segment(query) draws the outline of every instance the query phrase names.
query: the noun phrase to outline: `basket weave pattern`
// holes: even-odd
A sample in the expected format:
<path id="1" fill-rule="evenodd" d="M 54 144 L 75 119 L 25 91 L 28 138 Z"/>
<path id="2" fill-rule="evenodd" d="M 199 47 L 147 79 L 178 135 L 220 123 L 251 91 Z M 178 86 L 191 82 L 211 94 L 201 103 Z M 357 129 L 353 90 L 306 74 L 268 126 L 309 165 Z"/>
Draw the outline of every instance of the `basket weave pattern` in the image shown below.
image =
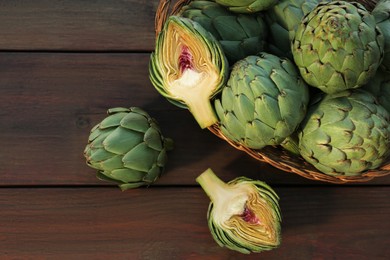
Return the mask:
<path id="1" fill-rule="evenodd" d="M 333 183 L 337 184 L 350 183 L 365 182 L 377 177 L 384 176 L 390 174 L 390 158 L 387 159 L 382 166 L 376 169 L 367 171 L 359 176 L 331 176 L 320 172 L 313 166 L 307 162 L 300 156 L 293 155 L 278 146 L 267 146 L 258 151 L 244 146 L 228 139 L 221 131 L 218 124 L 216 124 L 207 128 L 210 132 L 229 143 L 233 147 L 244 152 L 259 161 L 267 163 L 283 171 L 297 174 L 308 179 Z M 177 13 L 184 5 L 188 4 L 192 0 L 179 0 L 174 4 L 171 5 L 171 1 L 167 0 L 160 0 L 155 19 L 155 23 L 156 37 L 161 30 L 166 20 L 169 16 Z M 365 6 L 370 12 L 375 6 L 377 0 L 357 0 L 354 2 L 358 2 Z"/>

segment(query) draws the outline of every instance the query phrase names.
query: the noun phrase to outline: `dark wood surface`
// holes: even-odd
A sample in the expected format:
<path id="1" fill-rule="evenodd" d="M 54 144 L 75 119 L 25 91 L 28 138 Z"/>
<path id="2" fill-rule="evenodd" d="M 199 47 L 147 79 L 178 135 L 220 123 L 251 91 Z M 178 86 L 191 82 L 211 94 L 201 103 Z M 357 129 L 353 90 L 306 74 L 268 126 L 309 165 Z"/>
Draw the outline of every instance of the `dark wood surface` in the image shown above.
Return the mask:
<path id="1" fill-rule="evenodd" d="M 360 184 L 334 185 L 305 179 L 292 173 L 284 172 L 258 161 L 235 149 L 208 131 L 200 129 L 188 111 L 175 107 L 157 93 L 148 79 L 148 60 L 154 45 L 154 15 L 159 1 L 44 1 L 0 1 L 0 160 L 0 259 L 245 259 L 388 259 L 390 255 L 390 175 Z M 95 179 L 95 171 L 86 166 L 83 152 L 90 129 L 104 117 L 108 107 L 142 107 L 158 120 L 165 136 L 175 139 L 175 148 L 169 155 L 169 160 L 163 176 L 150 187 L 121 192 L 116 186 Z M 206 213 L 209 200 L 195 181 L 196 177 L 210 166 L 225 182 L 241 175 L 262 180 L 275 188 L 280 197 L 283 218 L 281 247 L 273 251 L 245 256 L 218 246 L 212 239 L 207 227 Z"/>

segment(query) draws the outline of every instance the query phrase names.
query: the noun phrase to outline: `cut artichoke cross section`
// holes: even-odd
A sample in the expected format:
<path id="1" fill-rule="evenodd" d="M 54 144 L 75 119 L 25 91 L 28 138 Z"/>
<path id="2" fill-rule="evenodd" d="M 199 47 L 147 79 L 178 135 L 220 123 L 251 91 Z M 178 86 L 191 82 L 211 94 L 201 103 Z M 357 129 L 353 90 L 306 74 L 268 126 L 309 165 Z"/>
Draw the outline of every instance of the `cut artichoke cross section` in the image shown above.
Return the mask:
<path id="1" fill-rule="evenodd" d="M 167 21 L 163 29 L 158 36 L 155 51 L 151 56 L 150 67 L 150 77 L 151 81 L 157 90 L 170 101 L 177 106 L 188 108 L 201 127 L 205 128 L 217 122 L 216 116 L 210 101 L 221 89 L 225 82 L 228 68 L 228 64 L 225 56 L 218 42 L 213 36 L 197 23 L 185 18 L 175 16 L 171 16 Z"/>
<path id="2" fill-rule="evenodd" d="M 217 177 L 211 169 L 208 169 L 196 179 L 211 200 L 207 216 L 209 228 L 214 239 L 219 245 L 243 253 L 260 252 L 266 250 L 270 250 L 280 245 L 280 224 L 281 218 L 277 195 L 269 186 L 262 182 L 242 177 L 237 178 L 227 183 L 224 182 Z"/>

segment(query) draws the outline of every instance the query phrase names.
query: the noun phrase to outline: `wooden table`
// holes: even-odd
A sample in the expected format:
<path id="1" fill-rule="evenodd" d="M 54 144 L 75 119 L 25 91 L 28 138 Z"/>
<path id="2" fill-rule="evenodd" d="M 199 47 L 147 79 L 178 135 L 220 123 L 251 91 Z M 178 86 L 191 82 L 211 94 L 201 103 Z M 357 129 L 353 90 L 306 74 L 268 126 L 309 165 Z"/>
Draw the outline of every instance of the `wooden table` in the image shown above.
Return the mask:
<path id="1" fill-rule="evenodd" d="M 1 145 L 0 156 L 0 259 L 238 259 L 388 259 L 390 255 L 390 175 L 359 185 L 332 185 L 308 180 L 291 173 L 283 172 L 258 161 L 235 149 L 206 130 L 201 130 L 187 111 L 173 106 L 155 91 L 148 78 L 148 66 L 149 56 L 154 47 L 154 15 L 159 1 L 122 0 L 108 1 L 99 0 L 89 1 L 66 0 L 4 1 L 0 2 L 0 141 Z M 175 140 L 175 150 L 169 154 L 169 161 L 163 176 L 153 186 L 121 192 L 116 186 L 95 179 L 95 171 L 86 166 L 83 152 L 91 128 L 103 118 L 108 107 L 126 107 L 135 106 L 142 107 L 158 120 L 165 135 Z M 277 250 L 247 256 L 219 247 L 213 240 L 207 227 L 206 214 L 209 200 L 195 181 L 196 177 L 210 166 L 223 180 L 227 181 L 242 175 L 268 182 L 279 194 L 283 217 L 282 234 L 283 242 Z"/>

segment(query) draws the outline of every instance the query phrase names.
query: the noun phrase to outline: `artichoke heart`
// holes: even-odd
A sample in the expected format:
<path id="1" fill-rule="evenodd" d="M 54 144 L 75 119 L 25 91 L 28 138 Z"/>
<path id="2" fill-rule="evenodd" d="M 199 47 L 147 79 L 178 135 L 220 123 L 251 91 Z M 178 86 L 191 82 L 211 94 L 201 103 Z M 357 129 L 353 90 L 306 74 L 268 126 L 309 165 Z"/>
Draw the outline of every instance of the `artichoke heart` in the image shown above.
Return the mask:
<path id="1" fill-rule="evenodd" d="M 253 252 L 259 252 L 273 249 L 279 246 L 281 241 L 280 234 L 280 227 L 281 217 L 277 194 L 265 183 L 257 180 L 253 180 L 245 177 L 240 177 L 226 183 L 219 179 L 211 169 L 208 169 L 196 178 L 197 181 L 211 200 L 209 207 L 207 216 L 209 229 L 215 241 L 222 247 L 224 246 L 232 250 L 247 254 Z"/>
<path id="2" fill-rule="evenodd" d="M 167 159 L 167 152 L 173 148 L 173 141 L 169 138 L 165 138 L 162 134 L 156 120 L 150 117 L 148 113 L 140 108 L 136 107 L 126 108 L 119 107 L 108 109 L 108 116 L 91 129 L 87 144 L 84 151 L 84 155 L 88 166 L 97 170 L 97 178 L 116 183 L 123 190 L 125 190 L 151 184 L 159 178 L 165 166 Z"/>
<path id="3" fill-rule="evenodd" d="M 174 104 L 181 107 L 188 108 L 196 120 L 203 129 L 217 122 L 216 116 L 210 102 L 214 95 L 221 91 L 222 87 L 225 82 L 228 68 L 228 64 L 225 56 L 217 40 L 199 24 L 186 18 L 171 15 L 168 19 L 163 29 L 159 34 L 157 39 L 155 52 L 151 54 L 149 70 L 151 81 L 156 89 L 165 97 Z"/>

